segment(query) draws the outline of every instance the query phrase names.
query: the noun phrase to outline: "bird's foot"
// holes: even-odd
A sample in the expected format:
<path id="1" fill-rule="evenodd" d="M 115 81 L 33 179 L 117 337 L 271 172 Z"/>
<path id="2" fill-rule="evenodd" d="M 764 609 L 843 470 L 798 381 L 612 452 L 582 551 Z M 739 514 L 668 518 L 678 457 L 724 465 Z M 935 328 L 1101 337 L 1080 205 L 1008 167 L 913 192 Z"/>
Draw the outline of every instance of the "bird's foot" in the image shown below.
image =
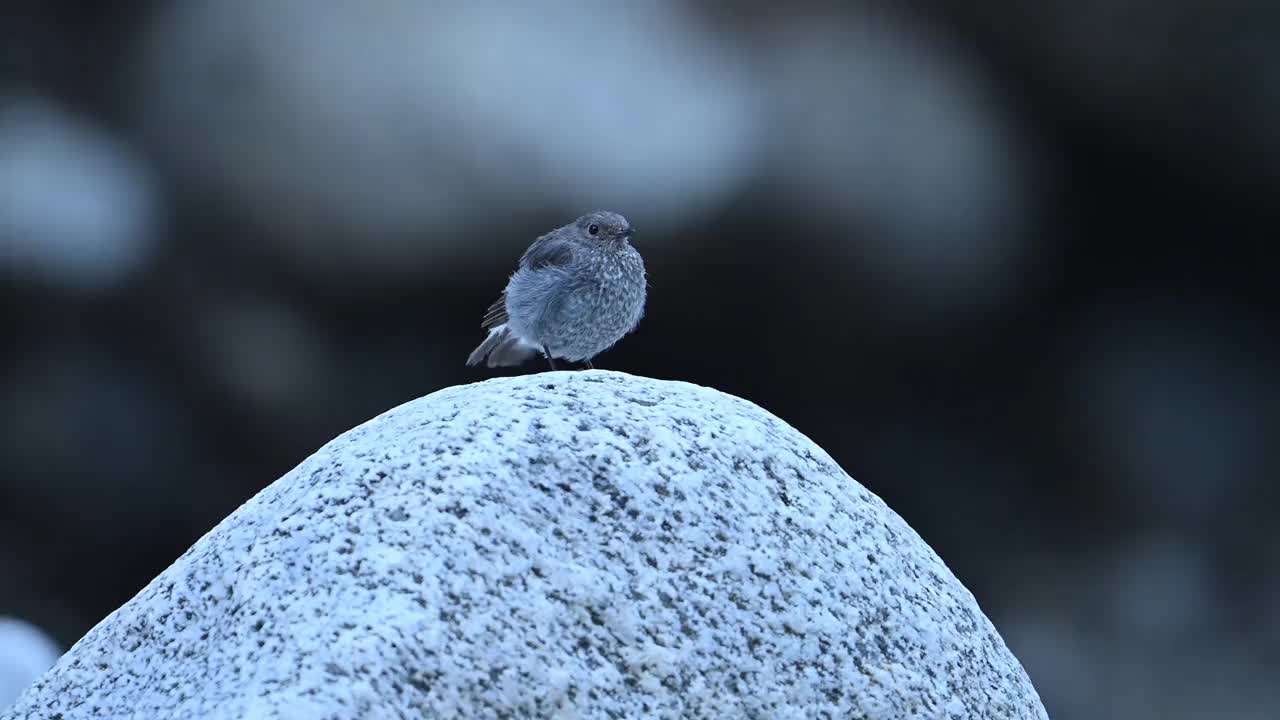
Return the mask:
<path id="1" fill-rule="evenodd" d="M 555 360 L 548 347 L 544 345 L 542 349 L 544 356 L 548 363 L 550 370 L 554 371 L 562 369 L 590 370 L 595 368 L 590 359 L 586 359 L 579 362 L 575 362 L 564 360 L 562 363 Z"/>

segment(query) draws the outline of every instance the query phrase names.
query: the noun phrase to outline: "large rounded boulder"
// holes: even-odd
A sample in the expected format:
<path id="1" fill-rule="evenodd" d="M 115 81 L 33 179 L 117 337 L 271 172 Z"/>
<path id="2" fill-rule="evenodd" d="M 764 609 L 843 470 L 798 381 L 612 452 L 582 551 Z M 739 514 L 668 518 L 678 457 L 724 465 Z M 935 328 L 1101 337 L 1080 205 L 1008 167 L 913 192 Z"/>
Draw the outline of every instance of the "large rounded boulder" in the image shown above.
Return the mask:
<path id="1" fill-rule="evenodd" d="M 805 718 L 983 720 L 1047 718 L 1033 685 L 967 590 L 907 524 L 803 435 L 752 403 L 704 387 L 601 371 L 542 373 L 445 389 L 388 411 L 335 439 L 229 516 L 137 595 L 93 629 L 0 717 L 16 718 L 360 718 Z"/>

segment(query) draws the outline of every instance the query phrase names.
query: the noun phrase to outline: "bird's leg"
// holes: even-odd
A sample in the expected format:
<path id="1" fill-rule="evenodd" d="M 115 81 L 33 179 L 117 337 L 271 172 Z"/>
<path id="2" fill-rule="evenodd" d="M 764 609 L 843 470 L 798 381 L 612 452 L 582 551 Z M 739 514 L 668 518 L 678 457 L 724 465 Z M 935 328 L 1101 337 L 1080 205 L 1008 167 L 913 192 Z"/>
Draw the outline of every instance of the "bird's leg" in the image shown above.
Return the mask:
<path id="1" fill-rule="evenodd" d="M 548 347 L 544 343 L 543 348 L 544 355 L 550 367 L 553 371 L 558 369 L 556 364 L 554 360 Z"/>

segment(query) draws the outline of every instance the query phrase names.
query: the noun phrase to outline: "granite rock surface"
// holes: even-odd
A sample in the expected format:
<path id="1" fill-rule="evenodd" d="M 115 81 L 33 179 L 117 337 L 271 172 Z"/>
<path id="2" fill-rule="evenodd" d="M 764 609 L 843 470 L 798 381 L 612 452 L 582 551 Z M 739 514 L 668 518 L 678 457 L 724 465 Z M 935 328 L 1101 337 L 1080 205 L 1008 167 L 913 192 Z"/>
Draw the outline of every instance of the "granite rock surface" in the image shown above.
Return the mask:
<path id="1" fill-rule="evenodd" d="M 693 718 L 1046 719 L 1033 684 L 969 593 L 913 529 L 806 437 L 753 404 L 705 387 L 602 371 L 540 373 L 449 388 L 399 406 L 338 437 L 231 514 L 136 596 L 94 628 L 0 717 L 18 718 L 325 718 Z"/>

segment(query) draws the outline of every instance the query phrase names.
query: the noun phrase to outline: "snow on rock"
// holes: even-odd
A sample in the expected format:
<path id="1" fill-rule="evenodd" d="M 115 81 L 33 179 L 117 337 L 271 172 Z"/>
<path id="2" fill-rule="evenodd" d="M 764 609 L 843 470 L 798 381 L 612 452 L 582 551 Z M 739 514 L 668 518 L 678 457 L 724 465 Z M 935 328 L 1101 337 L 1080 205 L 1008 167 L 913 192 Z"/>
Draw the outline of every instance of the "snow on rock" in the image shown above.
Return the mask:
<path id="1" fill-rule="evenodd" d="M 509 377 L 450 388 L 400 406 L 338 437 L 223 521 L 134 598 L 99 624 L 1 718 L 744 718 L 1047 718 L 1029 678 L 968 592 L 913 530 L 803 435 L 746 401 L 704 387 L 601 371 Z"/>
<path id="2" fill-rule="evenodd" d="M 14 618 L 0 617 L 0 711 L 16 699 L 23 690 L 54 665 L 61 652 L 55 643 L 35 626 Z"/>

